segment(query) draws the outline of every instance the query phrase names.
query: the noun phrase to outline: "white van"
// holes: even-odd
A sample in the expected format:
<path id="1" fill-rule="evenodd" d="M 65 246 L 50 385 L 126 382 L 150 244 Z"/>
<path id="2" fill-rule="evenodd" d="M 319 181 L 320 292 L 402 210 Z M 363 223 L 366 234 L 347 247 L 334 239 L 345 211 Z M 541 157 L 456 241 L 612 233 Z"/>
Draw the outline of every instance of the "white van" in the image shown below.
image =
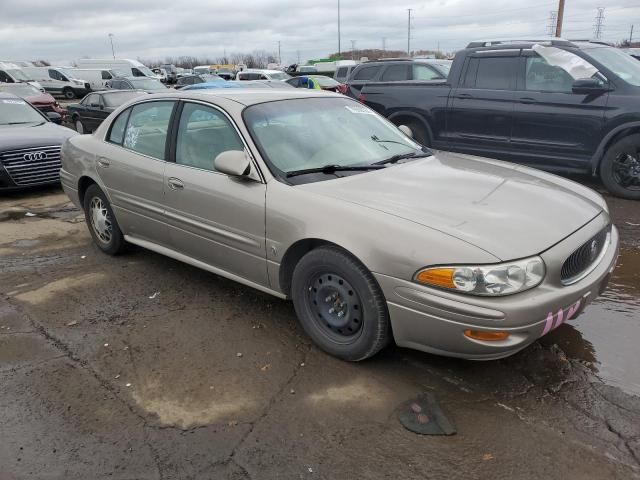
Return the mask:
<path id="1" fill-rule="evenodd" d="M 64 67 L 64 72 L 75 78 L 79 78 L 89 83 L 91 90 L 95 91 L 106 89 L 106 82 L 118 76 L 115 72 L 106 69 L 78 68 Z"/>
<path id="2" fill-rule="evenodd" d="M 40 91 L 44 91 L 42 85 L 29 76 L 22 68 L 12 63 L 0 62 L 0 82 L 9 83 L 28 83 L 39 89 Z"/>
<path id="3" fill-rule="evenodd" d="M 160 80 L 160 77 L 152 72 L 149 68 L 138 61 L 129 59 L 78 59 L 77 64 L 78 68 L 85 69 L 102 69 L 109 70 L 121 77 L 147 77 Z"/>
<path id="4" fill-rule="evenodd" d="M 87 94 L 91 89 L 89 83 L 82 79 L 75 78 L 72 74 L 64 72 L 64 68 L 56 67 L 23 67 L 24 72 L 39 82 L 47 92 L 53 95 L 64 95 L 66 99 L 80 98 Z"/>

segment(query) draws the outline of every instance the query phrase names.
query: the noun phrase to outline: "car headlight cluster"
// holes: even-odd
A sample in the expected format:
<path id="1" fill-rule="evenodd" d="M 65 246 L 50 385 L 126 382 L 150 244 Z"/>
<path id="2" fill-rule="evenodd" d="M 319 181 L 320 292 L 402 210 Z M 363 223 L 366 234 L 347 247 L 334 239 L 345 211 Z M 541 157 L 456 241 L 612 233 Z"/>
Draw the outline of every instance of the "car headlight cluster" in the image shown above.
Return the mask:
<path id="1" fill-rule="evenodd" d="M 531 258 L 498 264 L 470 266 L 445 266 L 429 267 L 419 270 L 414 277 L 414 281 L 424 285 L 440 288 L 473 295 L 486 296 L 504 296 L 527 290 L 540 284 L 544 277 L 546 271 L 544 262 L 540 257 L 536 256 Z"/>

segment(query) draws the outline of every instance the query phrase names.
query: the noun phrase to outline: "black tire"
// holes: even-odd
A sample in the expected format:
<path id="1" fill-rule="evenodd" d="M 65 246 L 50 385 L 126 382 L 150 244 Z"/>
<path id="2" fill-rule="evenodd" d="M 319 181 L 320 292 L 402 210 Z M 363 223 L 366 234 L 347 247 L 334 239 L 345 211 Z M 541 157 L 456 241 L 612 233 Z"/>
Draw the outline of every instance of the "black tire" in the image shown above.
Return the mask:
<path id="1" fill-rule="evenodd" d="M 92 237 L 97 246 L 105 253 L 112 255 L 116 255 L 124 251 L 126 247 L 126 243 L 113 212 L 107 197 L 97 184 L 91 184 L 85 192 L 83 204 L 87 226 Z M 106 228 L 106 220 L 98 218 L 93 219 L 93 210 L 100 210 L 107 220 L 110 228 Z M 110 230 L 110 235 L 106 236 L 105 229 Z"/>
<path id="2" fill-rule="evenodd" d="M 76 95 L 74 91 L 70 88 L 64 88 L 62 93 L 66 99 L 75 99 L 76 97 Z"/>
<path id="3" fill-rule="evenodd" d="M 605 187 L 614 195 L 624 198 L 634 200 L 640 200 L 640 134 L 632 134 L 624 137 L 617 141 L 607 150 L 603 159 L 600 165 L 600 177 Z"/>
<path id="4" fill-rule="evenodd" d="M 304 330 L 315 343 L 324 351 L 339 358 L 350 361 L 359 361 L 369 358 L 386 346 L 391 337 L 389 317 L 384 295 L 373 276 L 362 263 L 338 247 L 328 246 L 312 250 L 301 259 L 294 270 L 292 282 L 292 298 L 298 318 Z"/>

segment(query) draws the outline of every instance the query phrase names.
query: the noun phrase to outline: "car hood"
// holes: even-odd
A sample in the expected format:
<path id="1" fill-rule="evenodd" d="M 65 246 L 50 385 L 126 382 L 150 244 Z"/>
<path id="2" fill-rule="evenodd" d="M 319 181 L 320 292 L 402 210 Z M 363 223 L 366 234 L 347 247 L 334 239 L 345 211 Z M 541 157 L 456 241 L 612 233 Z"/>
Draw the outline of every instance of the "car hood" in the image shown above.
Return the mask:
<path id="1" fill-rule="evenodd" d="M 18 125 L 0 126 L 0 152 L 16 149 L 43 146 L 62 145 L 66 139 L 77 134 L 76 132 L 68 128 L 57 125 L 51 122 L 46 122 L 42 124 Z"/>
<path id="2" fill-rule="evenodd" d="M 440 152 L 434 156 L 334 180 L 306 184 L 295 187 L 353 203 L 410 221 L 442 232 L 474 245 L 502 260 L 511 260 L 541 253 L 580 228 L 602 212 L 605 206 L 600 196 L 590 190 L 570 181 L 518 165 L 463 155 Z"/>
<path id="3" fill-rule="evenodd" d="M 56 100 L 55 101 L 54 97 L 47 93 L 41 93 L 43 94 L 30 96 L 25 99 L 32 105 L 45 105 L 54 104 Z"/>

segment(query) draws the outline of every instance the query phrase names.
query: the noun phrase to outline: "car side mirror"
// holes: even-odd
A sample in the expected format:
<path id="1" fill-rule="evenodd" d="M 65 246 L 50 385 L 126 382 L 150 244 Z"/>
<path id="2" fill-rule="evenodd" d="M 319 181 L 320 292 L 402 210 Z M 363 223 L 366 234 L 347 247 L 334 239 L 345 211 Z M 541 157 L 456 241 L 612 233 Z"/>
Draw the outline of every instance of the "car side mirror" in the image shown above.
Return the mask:
<path id="1" fill-rule="evenodd" d="M 214 163 L 216 170 L 227 175 L 239 177 L 242 176 L 249 176 L 251 171 L 251 163 L 246 151 L 230 150 L 220 153 L 215 159 Z"/>
<path id="2" fill-rule="evenodd" d="M 578 94 L 597 94 L 609 91 L 609 87 L 600 80 L 596 78 L 582 78 L 574 81 L 572 85 L 572 92 Z"/>
<path id="3" fill-rule="evenodd" d="M 55 112 L 46 112 L 46 116 L 47 116 L 49 120 L 55 123 L 61 123 L 62 117 L 59 113 Z"/>
<path id="4" fill-rule="evenodd" d="M 411 128 L 405 125 L 401 125 L 397 128 L 401 131 L 407 136 L 410 138 L 413 138 L 413 132 Z"/>

